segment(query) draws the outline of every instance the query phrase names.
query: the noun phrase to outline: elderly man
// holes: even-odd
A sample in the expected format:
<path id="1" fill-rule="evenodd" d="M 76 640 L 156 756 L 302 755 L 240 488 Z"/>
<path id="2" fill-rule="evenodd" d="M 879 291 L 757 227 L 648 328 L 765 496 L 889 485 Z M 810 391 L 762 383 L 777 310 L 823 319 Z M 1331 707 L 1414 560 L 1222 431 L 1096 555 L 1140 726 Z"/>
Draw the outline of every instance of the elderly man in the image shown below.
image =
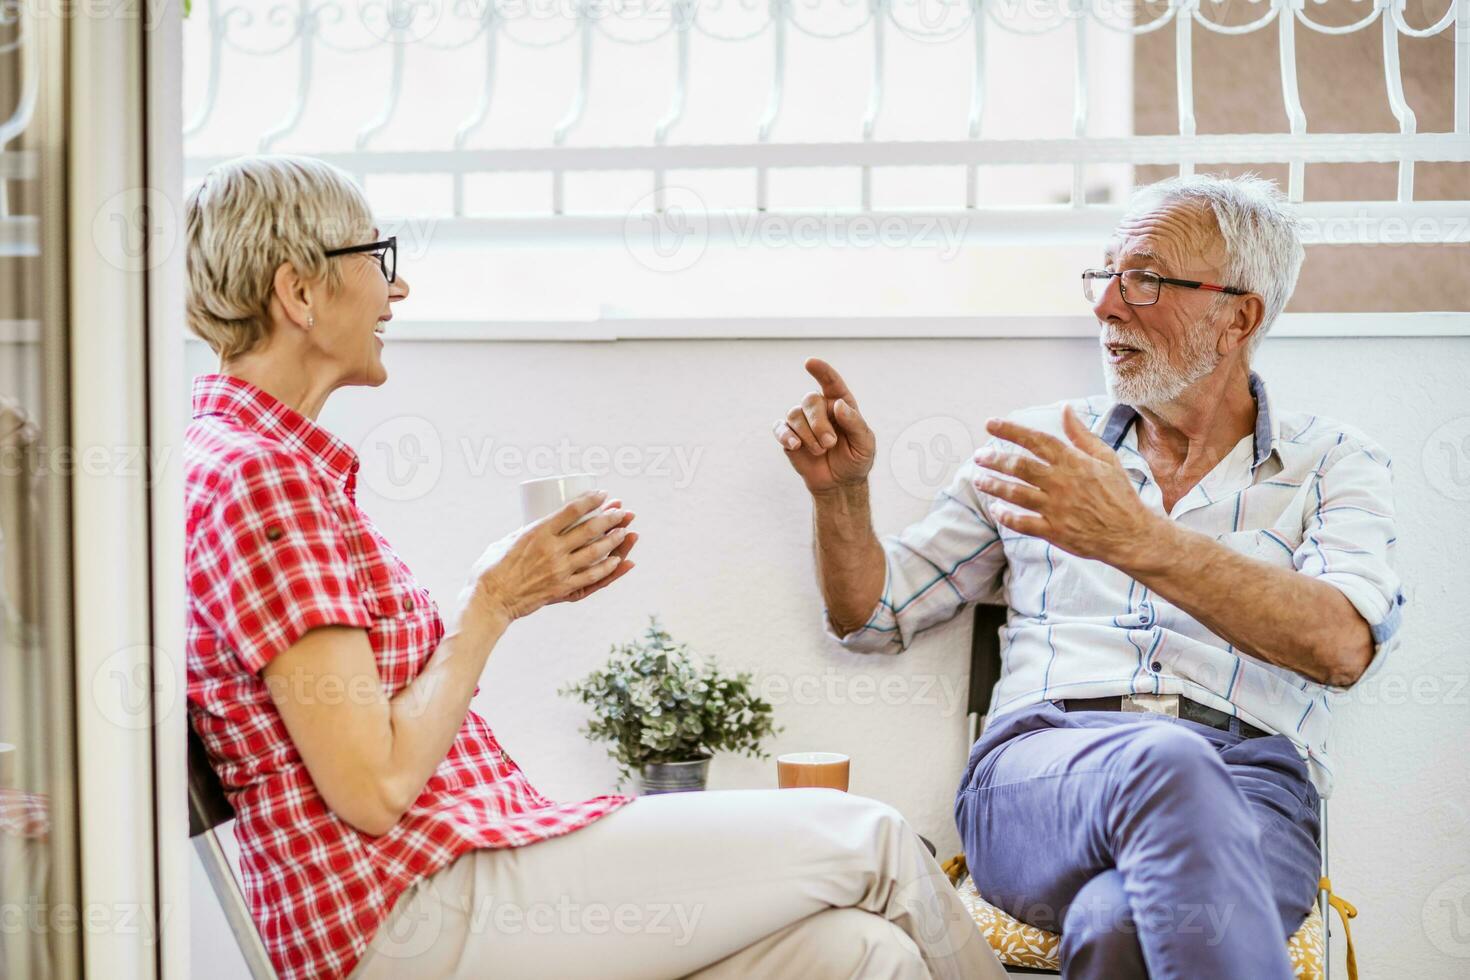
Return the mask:
<path id="1" fill-rule="evenodd" d="M 1304 255 L 1293 218 L 1274 184 L 1258 179 L 1193 176 L 1140 189 L 1103 254 L 1104 268 L 1085 271 L 1082 284 L 1097 320 L 1108 394 L 1029 409 L 986 423 L 991 438 L 940 495 L 927 517 L 881 542 L 871 527 L 867 480 L 877 444 L 849 387 L 827 363 L 812 358 L 806 367 L 821 385 L 775 425 L 775 436 L 813 497 L 816 561 L 829 631 L 852 650 L 898 653 L 920 633 L 977 601 L 1006 601 L 1002 676 L 957 794 L 955 813 L 970 868 L 981 894 L 1023 920 L 1061 933 L 1064 976 L 1290 978 L 1285 942 L 1310 910 L 1319 872 L 1317 801 L 1331 783 L 1326 747 L 1331 697 L 1381 662 L 1398 626 L 1403 597 L 1391 567 L 1394 533 L 1388 454 L 1356 430 L 1326 418 L 1277 409 L 1249 360 L 1291 294 Z"/>

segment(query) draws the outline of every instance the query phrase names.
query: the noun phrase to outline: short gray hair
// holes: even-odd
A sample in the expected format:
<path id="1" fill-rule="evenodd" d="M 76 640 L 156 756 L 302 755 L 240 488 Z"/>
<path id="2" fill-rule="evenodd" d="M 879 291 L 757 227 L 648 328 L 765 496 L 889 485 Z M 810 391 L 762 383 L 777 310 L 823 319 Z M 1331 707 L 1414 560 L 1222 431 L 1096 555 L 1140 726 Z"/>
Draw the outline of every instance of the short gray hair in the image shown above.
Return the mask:
<path id="1" fill-rule="evenodd" d="M 1207 206 L 1213 214 L 1225 255 L 1224 284 L 1256 292 L 1264 298 L 1264 315 L 1261 323 L 1249 342 L 1247 353 L 1252 355 L 1286 305 L 1294 289 L 1304 259 L 1299 220 L 1293 208 L 1275 182 L 1252 173 L 1229 177 L 1207 174 L 1172 177 L 1137 189 L 1126 208 L 1129 216 L 1157 207 L 1183 204 L 1202 209 Z M 1220 294 L 1210 309 L 1211 316 L 1230 298 L 1229 294 Z"/>
<path id="2" fill-rule="evenodd" d="M 269 328 L 269 305 L 276 268 L 288 262 L 307 280 L 325 282 L 329 291 L 341 287 L 340 269 L 322 253 L 327 249 L 366 242 L 373 228 L 372 212 L 359 186 L 341 169 L 311 157 L 261 155 L 237 158 L 215 166 L 189 195 L 185 207 L 186 270 L 186 319 L 189 327 L 223 359 L 246 353 L 266 338 Z"/>

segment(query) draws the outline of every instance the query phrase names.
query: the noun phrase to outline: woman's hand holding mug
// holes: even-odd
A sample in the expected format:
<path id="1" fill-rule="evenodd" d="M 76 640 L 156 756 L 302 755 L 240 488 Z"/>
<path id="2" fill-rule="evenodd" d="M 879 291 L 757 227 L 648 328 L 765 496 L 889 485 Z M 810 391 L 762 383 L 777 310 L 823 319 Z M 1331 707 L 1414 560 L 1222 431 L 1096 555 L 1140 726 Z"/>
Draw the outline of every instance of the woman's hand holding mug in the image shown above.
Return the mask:
<path id="1" fill-rule="evenodd" d="M 525 616 L 550 603 L 581 600 L 619 579 L 634 567 L 626 557 L 639 536 L 627 528 L 636 515 L 623 509 L 619 500 L 608 500 L 605 491 L 590 491 L 577 496 L 547 516 L 526 525 L 489 546 L 473 566 L 469 581 L 459 595 L 457 619 L 463 617 L 472 606 L 508 622 Z"/>

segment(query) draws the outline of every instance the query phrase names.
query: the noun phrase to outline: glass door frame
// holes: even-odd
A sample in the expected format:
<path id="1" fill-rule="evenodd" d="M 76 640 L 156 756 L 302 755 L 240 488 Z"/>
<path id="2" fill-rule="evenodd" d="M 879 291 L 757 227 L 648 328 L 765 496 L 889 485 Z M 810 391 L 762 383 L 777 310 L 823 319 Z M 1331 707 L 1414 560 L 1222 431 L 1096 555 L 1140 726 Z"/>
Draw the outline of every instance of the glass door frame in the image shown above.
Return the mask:
<path id="1" fill-rule="evenodd" d="M 129 980 L 156 980 L 160 971 L 159 922 L 172 923 L 184 902 L 177 891 L 161 906 L 158 856 L 160 791 L 155 758 L 163 725 L 183 713 L 175 663 L 182 667 L 182 651 L 169 632 L 155 632 L 155 622 L 181 625 L 182 609 L 155 619 L 154 459 L 181 467 L 177 452 L 150 432 L 151 383 L 148 316 L 154 269 L 178 235 L 178 224 L 150 187 L 147 100 L 151 33 L 178 16 L 176 0 L 168 14 L 153 24 L 143 5 L 120 5 L 54 18 L 66 33 L 66 233 L 71 442 L 78 459 L 106 463 L 75 466 L 71 480 L 72 610 L 81 911 L 104 926 L 81 929 L 81 972 L 62 975 Z M 182 786 L 183 761 L 172 778 Z"/>
<path id="2" fill-rule="evenodd" d="M 149 489 L 153 634 L 157 648 L 168 655 L 155 657 L 153 672 L 156 859 L 159 906 L 168 913 L 161 923 L 158 976 L 164 980 L 189 980 L 191 851 L 188 838 L 185 619 L 183 435 L 188 417 L 188 392 L 185 362 L 183 210 L 184 175 L 182 15 L 179 0 L 164 0 L 165 12 L 145 34 L 146 173 L 153 208 L 163 211 L 167 219 L 152 226 L 161 230 L 152 242 L 147 276 L 146 345 L 150 445 L 174 448 L 155 459 Z M 199 901 L 216 901 L 212 895 L 200 895 Z"/>
<path id="3" fill-rule="evenodd" d="M 42 707 L 51 744 L 48 751 L 48 896 L 52 910 L 84 911 L 80 877 L 79 784 L 77 758 L 72 579 L 73 555 L 70 480 L 60 466 L 44 466 L 38 486 L 38 563 L 44 664 L 46 704 Z M 23 29 L 31 33 L 29 56 L 37 59 L 37 101 L 32 123 L 35 133 L 39 198 L 40 346 L 43 459 L 57 460 L 60 450 L 75 447 L 70 427 L 71 399 L 69 292 L 68 152 L 70 135 L 67 112 L 69 76 L 68 32 L 63 18 L 38 15 L 35 5 L 22 5 Z M 48 917 L 44 936 L 52 970 L 59 977 L 81 976 L 82 932 L 48 928 L 56 919 Z"/>

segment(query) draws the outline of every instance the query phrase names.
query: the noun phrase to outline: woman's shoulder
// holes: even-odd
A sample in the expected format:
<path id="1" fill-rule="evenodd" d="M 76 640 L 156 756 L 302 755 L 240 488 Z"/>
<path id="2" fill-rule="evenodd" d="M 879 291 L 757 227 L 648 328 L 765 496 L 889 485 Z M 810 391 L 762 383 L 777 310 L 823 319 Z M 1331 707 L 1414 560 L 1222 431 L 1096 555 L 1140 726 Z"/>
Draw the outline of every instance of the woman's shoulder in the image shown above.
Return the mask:
<path id="1" fill-rule="evenodd" d="M 207 416 L 194 420 L 186 430 L 184 442 L 186 495 L 190 511 L 206 508 L 223 497 L 234 496 L 260 488 L 310 490 L 316 482 L 309 458 L 280 440 L 254 430 L 231 419 L 217 416 Z"/>

